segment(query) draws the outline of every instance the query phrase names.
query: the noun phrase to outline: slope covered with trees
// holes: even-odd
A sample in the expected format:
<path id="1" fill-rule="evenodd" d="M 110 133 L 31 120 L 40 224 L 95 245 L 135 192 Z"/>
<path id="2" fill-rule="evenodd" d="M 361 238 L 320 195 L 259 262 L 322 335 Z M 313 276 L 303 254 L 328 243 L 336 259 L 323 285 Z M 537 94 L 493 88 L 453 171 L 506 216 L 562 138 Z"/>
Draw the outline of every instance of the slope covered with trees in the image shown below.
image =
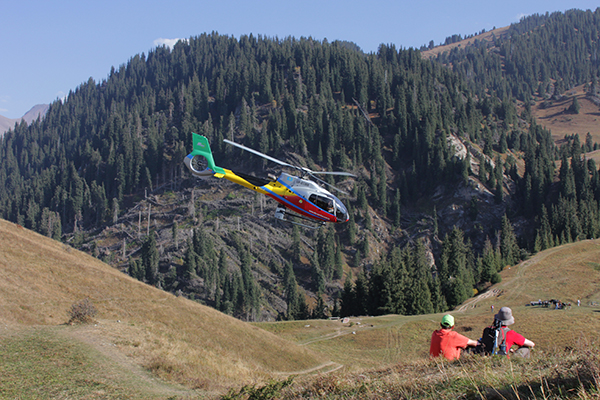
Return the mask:
<path id="1" fill-rule="evenodd" d="M 122 238 L 123 258 L 111 261 L 142 281 L 190 296 L 243 319 L 322 317 L 325 304 L 335 314 L 424 313 L 455 306 L 498 278 L 497 272 L 527 254 L 562 242 L 600 235 L 598 207 L 600 188 L 597 166 L 580 158 L 590 144 L 582 145 L 576 135 L 562 150 L 555 146 L 548 131 L 537 125 L 528 112 L 530 97 L 538 88 L 556 94 L 574 84 L 597 85 L 598 12 L 573 11 L 544 17 L 533 16 L 514 26 L 509 40 L 443 55 L 436 61 L 422 60 L 419 51 L 382 45 L 376 54 L 365 54 L 349 43 L 245 36 L 237 38 L 208 33 L 178 43 L 172 50 L 163 46 L 132 58 L 99 83 L 90 80 L 71 92 L 66 100 L 53 103 L 44 119 L 8 132 L 0 143 L 0 216 L 53 237 L 92 249 L 100 231 L 121 221 L 151 195 L 184 194 L 191 198 L 186 212 L 148 230 L 147 236 Z M 224 160 L 255 172 L 268 167 L 262 160 L 254 162 L 222 142 L 226 137 L 282 159 L 290 157 L 313 168 L 353 171 L 360 178 L 343 184 L 351 193 L 344 199 L 352 214 L 345 226 L 322 228 L 317 233 L 282 229 L 276 235 L 254 244 L 234 228 L 218 230 L 219 219 L 199 218 L 207 209 L 193 196 L 196 183 L 182 168 L 182 160 L 190 148 L 191 131 L 207 136 L 217 160 Z M 544 49 L 549 53 L 527 68 L 531 48 Z M 178 232 L 185 233 L 186 246 L 178 245 Z M 555 175 L 555 162 L 563 159 L 559 175 Z M 577 72 L 568 66 L 574 56 L 577 61 Z M 172 231 L 171 240 L 165 240 L 164 229 Z"/>
<path id="2" fill-rule="evenodd" d="M 521 101 L 525 113 L 530 114 L 532 106 L 543 106 L 550 101 L 561 99 L 566 91 L 583 84 L 588 95 L 597 105 L 599 69 L 598 51 L 600 47 L 600 10 L 591 11 L 571 10 L 565 12 L 530 16 L 511 26 L 507 33 L 491 42 L 475 41 L 474 45 L 463 48 L 454 48 L 451 52 L 439 54 L 437 60 L 460 74 L 469 84 L 469 88 L 481 96 L 492 93 L 505 104 Z M 526 164 L 525 175 L 520 179 L 516 198 L 525 217 L 538 220 L 539 232 L 534 242 L 528 241 L 527 246 L 536 250 L 584 237 L 596 237 L 598 233 L 598 168 L 592 159 L 586 160 L 582 154 L 598 149 L 588 132 L 585 141 L 574 133 L 566 138 L 566 144 L 560 150 L 555 148 L 552 143 L 545 143 L 533 154 L 521 148 L 520 143 L 506 143 L 511 147 L 523 151 Z M 559 184 L 553 185 L 555 162 L 560 160 Z M 578 113 L 579 107 L 575 97 L 573 103 L 564 113 Z"/>

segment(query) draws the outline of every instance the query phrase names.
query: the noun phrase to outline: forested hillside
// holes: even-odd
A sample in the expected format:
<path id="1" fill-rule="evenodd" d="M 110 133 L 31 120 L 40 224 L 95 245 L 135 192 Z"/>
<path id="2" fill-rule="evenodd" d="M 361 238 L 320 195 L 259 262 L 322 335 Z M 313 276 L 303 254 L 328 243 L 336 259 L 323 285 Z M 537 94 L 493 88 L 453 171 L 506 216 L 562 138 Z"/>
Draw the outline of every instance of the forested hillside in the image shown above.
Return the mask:
<path id="1" fill-rule="evenodd" d="M 581 156 L 598 145 L 574 135 L 559 149 L 548 132 L 531 118 L 531 107 L 540 96 L 546 101 L 575 85 L 587 84 L 591 96 L 597 96 L 600 12 L 573 11 L 527 18 L 511 27 L 509 37 L 440 55 L 437 60 L 423 60 L 418 50 L 382 45 L 376 54 L 365 54 L 351 43 L 318 41 L 308 38 L 231 37 L 208 33 L 131 58 L 100 83 L 90 80 L 71 92 L 66 100 L 53 103 L 44 119 L 8 132 L 0 143 L 0 216 L 93 253 L 143 281 L 189 297 L 244 319 L 323 317 L 331 313 L 339 315 L 395 313 L 412 314 L 440 311 L 453 307 L 499 278 L 497 271 L 536 251 L 561 243 L 600 236 L 598 167 Z M 183 169 L 182 160 L 191 148 L 191 131 L 208 136 L 216 160 L 260 175 L 274 166 L 222 143 L 226 137 L 283 160 L 292 159 L 311 168 L 352 171 L 359 178 L 338 183 L 351 193 L 342 199 L 350 208 L 350 221 L 343 226 L 321 228 L 316 232 L 276 226 L 255 216 L 254 209 L 263 207 L 263 200 L 236 194 L 240 190 L 216 181 L 199 182 Z M 149 221 L 142 232 L 142 218 Z"/>
<path id="2" fill-rule="evenodd" d="M 596 105 L 600 104 L 599 89 L 600 11 L 571 10 L 564 13 L 557 13 L 530 16 L 511 26 L 505 34 L 492 41 L 475 41 L 473 45 L 439 54 L 437 60 L 460 74 L 468 83 L 469 88 L 481 97 L 494 98 L 493 93 L 505 104 L 517 101 L 524 115 L 531 115 L 532 107 L 544 108 L 564 98 L 564 93 L 582 84 L 587 97 Z M 598 168 L 592 159 L 586 160 L 581 154 L 598 149 L 589 132 L 578 132 L 575 128 L 571 135 L 565 137 L 566 144 L 559 150 L 549 143 L 538 148 L 533 155 L 516 143 L 508 146 L 523 151 L 526 169 L 516 198 L 524 217 L 537 220 L 539 229 L 535 241 L 527 243 L 528 249 L 538 250 L 583 237 L 596 237 L 598 228 L 597 203 L 600 194 L 598 186 Z M 573 97 L 572 103 L 564 110 L 564 114 L 578 114 L 580 108 L 577 97 Z M 559 183 L 553 185 L 555 170 L 555 161 L 559 161 Z"/>

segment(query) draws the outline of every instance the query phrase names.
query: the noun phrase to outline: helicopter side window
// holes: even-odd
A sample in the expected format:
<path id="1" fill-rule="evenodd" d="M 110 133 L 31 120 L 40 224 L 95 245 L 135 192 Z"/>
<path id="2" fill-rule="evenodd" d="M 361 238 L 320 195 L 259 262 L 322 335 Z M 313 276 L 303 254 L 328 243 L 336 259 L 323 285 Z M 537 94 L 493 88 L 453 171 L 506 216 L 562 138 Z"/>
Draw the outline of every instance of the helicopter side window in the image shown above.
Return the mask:
<path id="1" fill-rule="evenodd" d="M 313 194 L 309 197 L 309 201 L 310 201 L 318 207 L 330 213 L 334 213 L 334 204 L 332 199 L 314 194 Z"/>

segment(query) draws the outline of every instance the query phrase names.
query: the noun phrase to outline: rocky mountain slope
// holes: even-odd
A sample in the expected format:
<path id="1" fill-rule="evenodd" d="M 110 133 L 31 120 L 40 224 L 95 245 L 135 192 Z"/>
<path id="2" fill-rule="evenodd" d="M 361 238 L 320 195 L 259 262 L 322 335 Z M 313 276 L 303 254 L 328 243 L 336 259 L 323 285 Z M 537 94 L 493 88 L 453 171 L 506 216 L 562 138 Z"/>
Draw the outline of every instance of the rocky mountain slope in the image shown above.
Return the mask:
<path id="1" fill-rule="evenodd" d="M 29 124 L 33 121 L 37 119 L 38 117 L 43 118 L 49 107 L 49 104 L 40 104 L 33 107 L 22 117 L 17 119 L 11 119 L 0 115 L 0 136 L 10 129 L 14 128 L 15 124 L 23 120 Z"/>

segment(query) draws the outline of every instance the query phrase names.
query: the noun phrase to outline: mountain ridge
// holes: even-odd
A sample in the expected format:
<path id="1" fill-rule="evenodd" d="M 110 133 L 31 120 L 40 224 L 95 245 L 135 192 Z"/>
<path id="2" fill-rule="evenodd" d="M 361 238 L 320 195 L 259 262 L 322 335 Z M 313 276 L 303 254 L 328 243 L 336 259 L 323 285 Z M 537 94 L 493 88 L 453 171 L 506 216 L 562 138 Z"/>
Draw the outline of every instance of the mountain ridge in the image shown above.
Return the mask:
<path id="1" fill-rule="evenodd" d="M 11 119 L 0 115 L 0 137 L 4 135 L 7 131 L 14 128 L 15 124 L 20 123 L 20 121 L 24 121 L 29 124 L 38 118 L 43 118 L 49 108 L 49 104 L 39 104 L 34 106 L 28 111 L 20 118 L 15 119 Z"/>

